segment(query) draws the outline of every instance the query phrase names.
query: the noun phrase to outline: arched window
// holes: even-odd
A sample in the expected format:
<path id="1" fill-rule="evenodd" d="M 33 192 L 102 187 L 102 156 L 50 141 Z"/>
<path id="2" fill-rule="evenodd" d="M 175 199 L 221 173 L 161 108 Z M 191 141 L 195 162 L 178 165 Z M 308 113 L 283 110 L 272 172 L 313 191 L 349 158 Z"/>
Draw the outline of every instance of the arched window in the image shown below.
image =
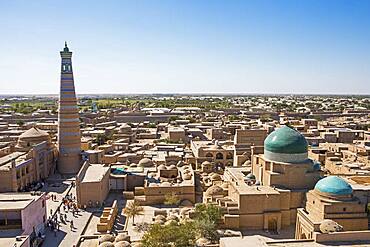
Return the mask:
<path id="1" fill-rule="evenodd" d="M 231 153 L 227 153 L 226 159 L 227 158 L 228 159 L 232 159 L 233 158 L 233 154 Z"/>
<path id="2" fill-rule="evenodd" d="M 223 154 L 221 153 L 217 153 L 216 155 L 216 159 L 223 159 Z"/>
<path id="3" fill-rule="evenodd" d="M 212 153 L 208 153 L 207 152 L 206 157 L 208 157 L 212 158 L 213 157 Z"/>

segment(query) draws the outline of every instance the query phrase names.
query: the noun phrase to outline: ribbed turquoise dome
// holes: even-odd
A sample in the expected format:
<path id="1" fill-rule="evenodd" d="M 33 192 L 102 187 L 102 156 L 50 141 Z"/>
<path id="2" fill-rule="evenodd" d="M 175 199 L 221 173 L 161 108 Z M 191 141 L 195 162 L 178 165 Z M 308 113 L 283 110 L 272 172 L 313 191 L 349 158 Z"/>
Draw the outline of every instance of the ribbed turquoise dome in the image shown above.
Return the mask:
<path id="1" fill-rule="evenodd" d="M 348 195 L 352 194 L 353 190 L 350 184 L 343 179 L 337 176 L 328 176 L 318 181 L 315 186 L 315 189 L 321 192 L 330 194 L 335 195 Z"/>
<path id="2" fill-rule="evenodd" d="M 304 136 L 299 132 L 294 129 L 287 126 L 284 126 L 274 131 L 268 135 L 264 142 L 264 149 L 270 152 L 276 153 L 295 154 L 306 153 L 308 144 Z"/>

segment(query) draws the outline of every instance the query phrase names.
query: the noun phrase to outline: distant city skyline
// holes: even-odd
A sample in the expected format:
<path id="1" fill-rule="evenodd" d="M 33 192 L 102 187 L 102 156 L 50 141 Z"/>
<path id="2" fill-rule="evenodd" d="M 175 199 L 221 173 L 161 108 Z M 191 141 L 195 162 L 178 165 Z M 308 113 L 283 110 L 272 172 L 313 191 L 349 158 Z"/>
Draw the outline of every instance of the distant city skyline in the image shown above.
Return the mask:
<path id="1" fill-rule="evenodd" d="M 89 1 L 25 1 L 0 1 L 0 21 L 2 25 L 0 70 L 1 74 L 0 94 L 59 94 L 60 60 L 59 51 L 63 49 L 65 40 L 73 54 L 73 67 L 77 94 L 90 94 L 109 93 L 124 94 L 141 93 L 262 94 L 370 94 L 370 1 L 361 0 L 355 1 L 210 1 Z"/>

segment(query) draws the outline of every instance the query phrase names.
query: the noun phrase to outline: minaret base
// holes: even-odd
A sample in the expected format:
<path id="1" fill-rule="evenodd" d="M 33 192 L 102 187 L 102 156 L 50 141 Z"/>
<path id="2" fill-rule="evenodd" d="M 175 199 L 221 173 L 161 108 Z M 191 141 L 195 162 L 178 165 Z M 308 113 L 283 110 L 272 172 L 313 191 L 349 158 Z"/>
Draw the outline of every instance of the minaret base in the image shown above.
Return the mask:
<path id="1" fill-rule="evenodd" d="M 72 155 L 64 154 L 65 155 L 59 154 L 58 164 L 57 165 L 59 173 L 64 174 L 77 174 L 79 171 L 82 165 L 82 161 L 81 157 L 76 155 Z"/>

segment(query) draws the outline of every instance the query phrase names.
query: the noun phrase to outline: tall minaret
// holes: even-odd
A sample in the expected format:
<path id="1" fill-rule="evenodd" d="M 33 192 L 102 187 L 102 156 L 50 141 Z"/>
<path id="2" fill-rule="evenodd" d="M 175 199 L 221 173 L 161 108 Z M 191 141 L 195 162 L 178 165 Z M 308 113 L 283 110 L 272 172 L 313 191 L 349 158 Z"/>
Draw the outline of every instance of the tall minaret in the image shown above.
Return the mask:
<path id="1" fill-rule="evenodd" d="M 58 147 L 59 151 L 58 166 L 58 171 L 63 174 L 74 174 L 78 172 L 81 166 L 81 141 L 78 109 L 75 91 L 71 59 L 72 53 L 65 42 L 65 47 L 60 53 L 62 61 L 61 62 L 61 77 L 59 101 L 58 118 Z"/>

